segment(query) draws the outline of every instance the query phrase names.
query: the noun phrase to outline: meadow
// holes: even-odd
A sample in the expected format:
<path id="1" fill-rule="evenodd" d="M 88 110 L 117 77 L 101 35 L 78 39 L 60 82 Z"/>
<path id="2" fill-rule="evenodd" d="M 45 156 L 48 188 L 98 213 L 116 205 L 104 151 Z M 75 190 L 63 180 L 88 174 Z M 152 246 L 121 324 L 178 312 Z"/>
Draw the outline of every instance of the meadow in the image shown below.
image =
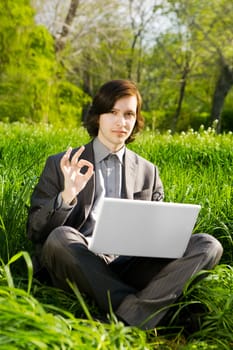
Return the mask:
<path id="1" fill-rule="evenodd" d="M 72 295 L 41 284 L 33 278 L 30 256 L 32 248 L 26 236 L 26 222 L 31 193 L 43 168 L 46 159 L 49 155 L 89 142 L 89 137 L 82 127 L 75 129 L 38 125 L 30 125 L 15 123 L 10 125 L 1 123 L 0 128 L 0 254 L 1 258 L 0 271 L 0 349 L 157 349 L 231 349 L 233 345 L 233 244 L 232 240 L 233 230 L 233 192 L 232 188 L 233 158 L 233 133 L 217 135 L 213 127 L 206 130 L 202 128 L 197 132 L 191 131 L 173 135 L 169 132 L 163 134 L 144 131 L 129 147 L 157 165 L 165 188 L 165 201 L 192 203 L 201 204 L 201 209 L 194 232 L 207 232 L 218 238 L 224 247 L 224 253 L 219 265 L 196 283 L 188 282 L 182 299 L 174 307 L 173 315 L 166 326 L 157 327 L 157 335 L 153 330 L 144 332 L 132 327 L 125 327 L 110 311 L 108 324 L 97 321 L 99 312 L 96 306 L 82 295 L 74 286 Z M 197 329 L 191 332 L 180 316 L 196 305 L 201 305 L 204 311 L 199 315 Z"/>

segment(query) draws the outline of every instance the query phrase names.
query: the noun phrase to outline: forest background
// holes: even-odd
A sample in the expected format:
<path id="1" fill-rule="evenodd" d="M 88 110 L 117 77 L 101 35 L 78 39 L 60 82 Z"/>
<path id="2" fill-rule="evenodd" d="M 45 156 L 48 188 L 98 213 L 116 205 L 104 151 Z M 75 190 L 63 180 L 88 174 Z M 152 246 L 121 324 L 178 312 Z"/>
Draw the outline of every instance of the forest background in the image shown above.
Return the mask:
<path id="1" fill-rule="evenodd" d="M 143 98 L 143 113 L 148 129 L 163 131 L 169 129 L 173 132 L 191 129 L 198 130 L 201 125 L 208 126 L 218 119 L 217 132 L 233 130 L 233 106 L 232 102 L 233 68 L 233 8 L 230 0 L 199 1 L 195 0 L 144 0 L 46 0 L 1 0 L 0 7 L 0 121 L 7 122 L 17 121 L 34 123 L 41 122 L 62 125 L 79 126 L 94 94 L 99 86 L 109 79 L 128 78 L 134 80 L 138 85 Z"/>

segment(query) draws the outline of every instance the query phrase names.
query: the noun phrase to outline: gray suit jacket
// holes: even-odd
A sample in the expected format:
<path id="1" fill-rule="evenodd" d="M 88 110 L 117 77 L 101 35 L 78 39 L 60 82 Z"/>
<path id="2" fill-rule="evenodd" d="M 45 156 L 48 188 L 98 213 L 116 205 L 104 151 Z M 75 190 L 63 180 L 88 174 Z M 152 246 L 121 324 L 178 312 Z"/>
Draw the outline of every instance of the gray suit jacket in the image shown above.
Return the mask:
<path id="1" fill-rule="evenodd" d="M 31 198 L 31 206 L 29 210 L 27 229 L 29 239 L 40 249 L 49 234 L 54 228 L 64 225 L 71 226 L 78 229 L 83 225 L 89 214 L 93 204 L 95 191 L 95 175 L 91 178 L 84 189 L 79 193 L 76 205 L 72 206 L 58 206 L 57 201 L 58 194 L 63 190 L 64 179 L 60 167 L 60 160 L 64 153 L 61 153 L 48 158 L 45 166 L 38 183 L 35 188 Z M 163 199 L 163 188 L 162 183 L 159 177 L 157 167 L 145 159 L 130 150 L 126 148 L 125 159 L 125 174 L 123 184 L 125 191 L 125 198 L 145 200 L 154 200 L 158 201 Z M 81 156 L 94 164 L 94 155 L 92 141 L 85 146 L 85 149 Z M 73 153 L 77 151 L 77 149 L 73 149 Z"/>

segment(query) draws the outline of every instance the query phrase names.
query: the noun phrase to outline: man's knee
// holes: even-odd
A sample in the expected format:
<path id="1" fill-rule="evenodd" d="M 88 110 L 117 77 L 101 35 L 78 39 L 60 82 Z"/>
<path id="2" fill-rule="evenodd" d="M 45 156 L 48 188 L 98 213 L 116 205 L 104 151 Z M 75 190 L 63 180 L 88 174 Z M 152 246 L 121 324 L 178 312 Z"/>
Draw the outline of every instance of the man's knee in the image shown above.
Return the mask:
<path id="1" fill-rule="evenodd" d="M 222 256 L 223 252 L 223 248 L 221 244 L 215 237 L 211 235 L 206 233 L 201 233 L 203 234 L 193 234 L 191 238 L 193 246 L 197 246 L 196 247 L 199 251 L 200 252 L 206 255 L 207 259 L 209 259 L 211 262 L 212 267 L 218 264 Z"/>
<path id="2" fill-rule="evenodd" d="M 65 247 L 73 242 L 81 243 L 85 244 L 87 243 L 85 238 L 79 231 L 72 227 L 68 226 L 60 226 L 51 231 L 51 232 L 45 242 L 44 246 L 49 246 L 50 248 L 55 247 L 59 245 L 61 245 Z"/>
<path id="3" fill-rule="evenodd" d="M 71 227 L 67 226 L 60 226 L 51 231 L 51 232 L 46 240 L 42 249 L 42 261 L 46 266 L 49 262 L 54 261 L 57 259 L 61 260 L 67 256 L 72 255 L 72 246 L 76 245 L 75 246 L 76 251 L 79 246 L 87 248 L 87 243 L 84 236 L 75 229 Z"/>

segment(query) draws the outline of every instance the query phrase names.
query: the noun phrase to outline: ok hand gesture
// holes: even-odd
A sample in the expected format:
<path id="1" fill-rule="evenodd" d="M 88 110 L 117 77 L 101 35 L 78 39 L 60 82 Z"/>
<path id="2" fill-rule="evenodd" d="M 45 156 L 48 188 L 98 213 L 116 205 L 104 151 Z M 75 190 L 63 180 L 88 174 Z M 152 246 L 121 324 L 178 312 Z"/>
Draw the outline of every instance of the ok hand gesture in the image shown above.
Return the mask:
<path id="1" fill-rule="evenodd" d="M 77 152 L 73 155 L 70 161 L 70 157 L 72 149 L 70 147 L 61 159 L 60 164 L 61 169 L 64 176 L 64 189 L 62 193 L 62 198 L 65 203 L 70 204 L 76 197 L 86 185 L 89 180 L 93 174 L 94 170 L 93 169 L 93 164 L 88 161 L 84 159 L 79 159 L 81 155 L 85 148 L 83 145 Z M 84 167 L 87 167 L 87 171 L 83 174 L 80 170 Z"/>

